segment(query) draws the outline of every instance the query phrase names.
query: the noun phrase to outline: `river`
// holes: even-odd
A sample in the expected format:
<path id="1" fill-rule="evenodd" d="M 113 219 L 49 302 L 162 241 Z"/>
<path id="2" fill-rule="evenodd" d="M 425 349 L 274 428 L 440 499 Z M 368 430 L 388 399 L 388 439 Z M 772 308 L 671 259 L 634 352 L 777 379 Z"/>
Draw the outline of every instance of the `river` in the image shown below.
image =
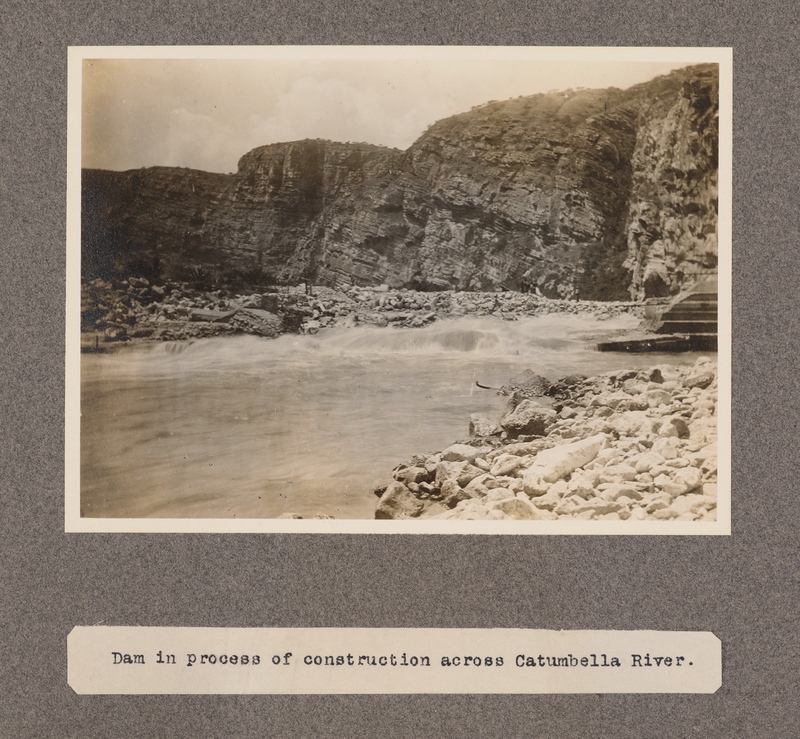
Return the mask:
<path id="1" fill-rule="evenodd" d="M 392 467 L 417 453 L 437 451 L 466 436 L 471 412 L 498 418 L 507 399 L 474 383 L 499 386 L 528 368 L 553 380 L 574 372 L 590 375 L 609 370 L 694 360 L 695 355 L 601 353 L 594 350 L 590 338 L 604 332 L 635 327 L 637 319 L 629 315 L 602 321 L 586 316 L 551 314 L 509 323 L 491 318 L 464 318 L 437 322 L 421 330 L 363 327 L 328 329 L 316 335 L 286 335 L 274 340 L 243 336 L 131 347 L 107 354 L 81 356 L 81 512 L 88 517 L 150 517 L 271 518 L 290 511 L 306 517 L 317 513 L 342 518 L 373 518 L 376 499 L 370 490 L 389 481 Z"/>

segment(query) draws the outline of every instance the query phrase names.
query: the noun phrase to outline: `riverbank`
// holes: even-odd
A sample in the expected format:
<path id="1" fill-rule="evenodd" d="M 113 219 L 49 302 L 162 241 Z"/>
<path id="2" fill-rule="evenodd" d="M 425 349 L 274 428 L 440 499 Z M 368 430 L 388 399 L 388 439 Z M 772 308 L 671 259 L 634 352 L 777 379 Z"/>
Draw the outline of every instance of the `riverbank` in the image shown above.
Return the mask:
<path id="1" fill-rule="evenodd" d="M 498 421 L 475 415 L 469 420 L 470 437 L 434 454 L 417 456 L 394 469 L 393 481 L 375 491 L 379 498 L 375 515 L 376 519 L 555 520 L 559 519 L 716 521 L 717 485 L 717 421 L 718 371 L 716 359 L 701 357 L 695 363 L 679 365 L 661 364 L 645 370 L 613 371 L 590 378 L 577 375 L 565 378 L 549 387 L 544 379 L 530 373 L 505 390 L 510 393 L 507 407 Z"/>
<path id="2" fill-rule="evenodd" d="M 313 334 L 324 328 L 365 325 L 421 328 L 437 320 L 467 316 L 491 316 L 507 321 L 552 313 L 579 314 L 605 319 L 629 313 L 642 318 L 644 307 L 639 303 L 578 301 L 552 299 L 533 294 L 510 292 L 481 293 L 477 292 L 392 290 L 387 287 L 352 287 L 341 290 L 320 286 L 281 287 L 265 292 L 242 294 L 224 290 L 208 291 L 183 283 L 151 284 L 147 279 L 132 277 L 127 280 L 93 280 L 82 283 L 82 347 L 84 351 L 103 351 L 132 342 L 182 340 L 241 334 L 250 334 L 270 338 L 289 333 Z"/>

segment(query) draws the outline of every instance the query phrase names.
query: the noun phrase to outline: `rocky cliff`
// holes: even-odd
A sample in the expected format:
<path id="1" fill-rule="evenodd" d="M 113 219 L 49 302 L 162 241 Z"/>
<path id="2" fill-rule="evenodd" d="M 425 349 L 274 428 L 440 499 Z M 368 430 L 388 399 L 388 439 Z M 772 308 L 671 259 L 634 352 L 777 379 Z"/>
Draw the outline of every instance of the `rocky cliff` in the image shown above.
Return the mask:
<path id="1" fill-rule="evenodd" d="M 191 271 L 213 281 L 234 281 L 244 276 L 293 282 L 308 280 L 332 285 L 384 283 L 423 289 L 537 290 L 548 296 L 606 299 L 674 293 L 687 276 L 716 266 L 716 239 L 718 77 L 716 64 L 685 68 L 631 89 L 573 90 L 489 103 L 432 125 L 406 152 L 369 145 L 310 140 L 262 146 L 242 156 L 236 173 L 228 175 L 159 167 L 123 172 L 83 171 L 83 269 L 86 277 L 106 276 L 112 272 L 182 279 Z"/>
<path id="2" fill-rule="evenodd" d="M 634 296 L 664 296 L 675 293 L 685 281 L 716 270 L 718 254 L 717 227 L 718 201 L 718 76 L 715 69 L 703 67 L 682 79 L 677 96 L 670 88 L 659 90 L 640 106 L 643 124 L 639 127 L 632 157 L 632 178 L 626 229 L 628 255 L 624 267 L 631 272 L 631 291 Z"/>

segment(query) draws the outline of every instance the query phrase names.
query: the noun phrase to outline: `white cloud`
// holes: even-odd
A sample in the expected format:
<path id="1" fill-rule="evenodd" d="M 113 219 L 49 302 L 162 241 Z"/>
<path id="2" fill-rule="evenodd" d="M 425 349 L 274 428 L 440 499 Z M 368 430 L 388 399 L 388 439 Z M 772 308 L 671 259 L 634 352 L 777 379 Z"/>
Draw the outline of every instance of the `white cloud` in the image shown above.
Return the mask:
<path id="1" fill-rule="evenodd" d="M 435 59 L 377 60 L 174 60 L 141 59 L 137 60 L 93 60 L 84 64 L 83 166 L 118 169 L 157 165 L 183 166 L 221 172 L 235 171 L 239 157 L 256 146 L 306 138 L 359 141 L 407 149 L 429 124 L 492 99 L 500 100 L 555 88 L 629 86 L 684 65 L 678 64 L 542 62 L 510 60 L 462 60 L 456 63 Z"/>

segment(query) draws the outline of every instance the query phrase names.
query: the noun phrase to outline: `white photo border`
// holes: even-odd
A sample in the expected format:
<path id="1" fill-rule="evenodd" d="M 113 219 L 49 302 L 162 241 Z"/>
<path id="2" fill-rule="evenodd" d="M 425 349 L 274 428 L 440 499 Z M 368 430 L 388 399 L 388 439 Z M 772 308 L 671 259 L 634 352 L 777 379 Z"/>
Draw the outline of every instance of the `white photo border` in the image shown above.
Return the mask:
<path id="1" fill-rule="evenodd" d="M 70 532 L 122 533 L 250 533 L 523 535 L 731 535 L 731 480 L 732 222 L 732 72 L 733 52 L 732 48 L 562 47 L 302 46 L 75 46 L 68 49 L 68 107 L 66 289 L 65 425 L 65 531 Z M 303 519 L 175 518 L 89 518 L 80 516 L 80 358 L 81 202 L 81 128 L 82 64 L 85 59 L 271 59 L 403 60 L 413 58 L 457 61 L 462 59 L 554 61 L 679 62 L 687 64 L 712 63 L 719 64 L 719 275 L 718 363 L 719 369 L 718 427 L 718 489 L 717 520 L 713 522 L 645 521 L 504 521 Z"/>

